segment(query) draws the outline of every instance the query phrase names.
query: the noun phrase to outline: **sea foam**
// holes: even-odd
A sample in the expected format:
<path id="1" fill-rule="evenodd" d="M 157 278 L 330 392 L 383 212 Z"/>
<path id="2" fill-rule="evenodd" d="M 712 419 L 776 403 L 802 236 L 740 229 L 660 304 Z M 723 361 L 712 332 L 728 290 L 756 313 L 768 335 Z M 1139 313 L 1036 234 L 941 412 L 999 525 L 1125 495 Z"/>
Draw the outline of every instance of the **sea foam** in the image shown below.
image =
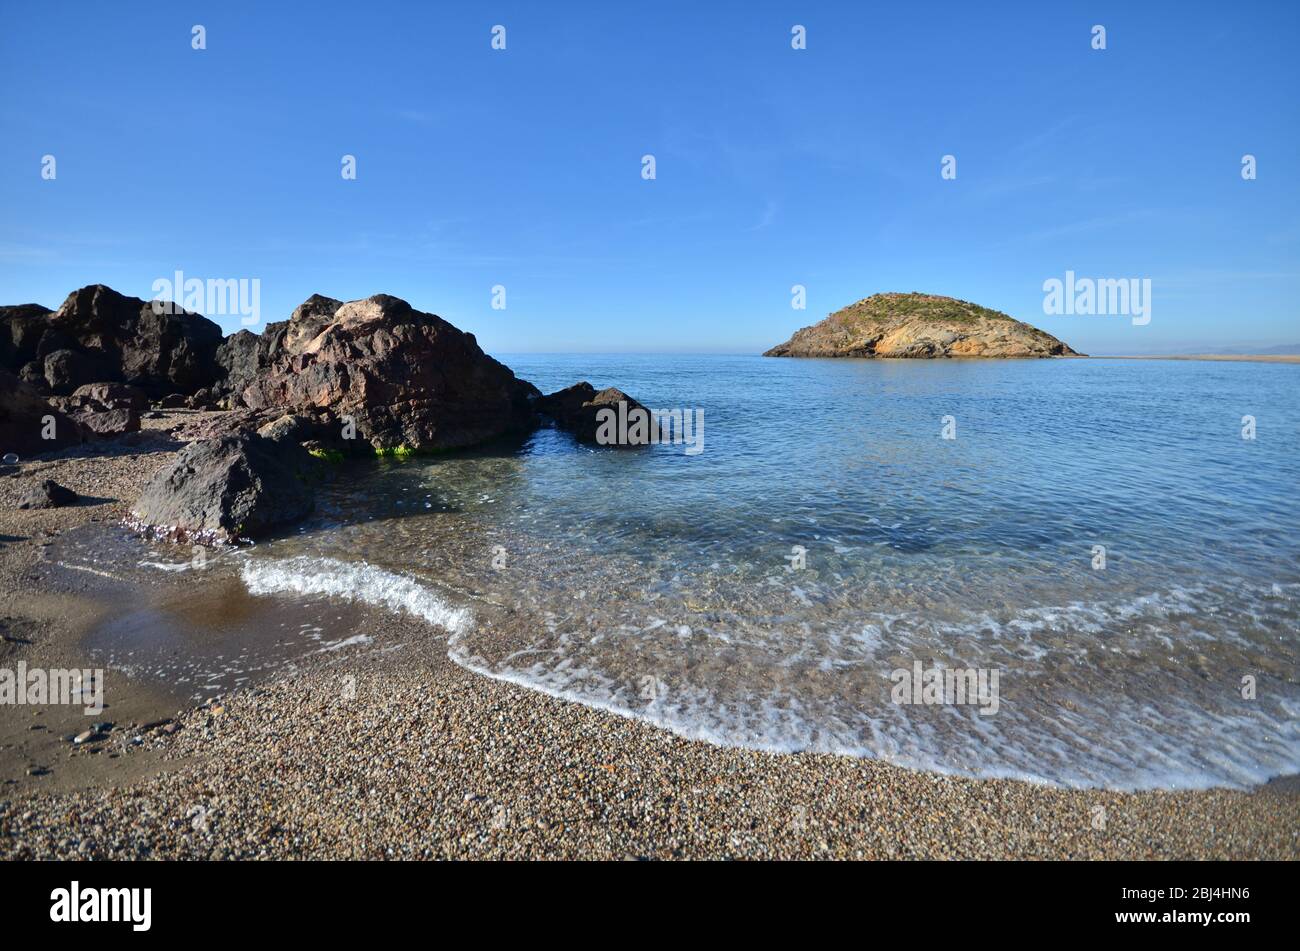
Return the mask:
<path id="1" fill-rule="evenodd" d="M 298 556 L 293 558 L 270 560 L 250 559 L 242 566 L 241 577 L 249 592 L 255 595 L 283 593 L 301 595 L 326 595 L 400 611 L 441 627 L 453 634 L 465 633 L 473 626 L 473 616 L 467 609 L 453 607 L 432 590 L 411 578 L 388 571 L 366 563 L 351 563 L 329 558 Z"/>

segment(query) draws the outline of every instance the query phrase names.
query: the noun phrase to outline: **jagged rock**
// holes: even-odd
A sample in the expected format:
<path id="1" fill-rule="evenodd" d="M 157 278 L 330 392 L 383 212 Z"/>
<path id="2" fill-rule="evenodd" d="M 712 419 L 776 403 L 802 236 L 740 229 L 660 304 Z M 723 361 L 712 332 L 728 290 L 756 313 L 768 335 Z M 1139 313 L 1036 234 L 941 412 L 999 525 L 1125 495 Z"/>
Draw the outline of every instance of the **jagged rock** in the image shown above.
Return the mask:
<path id="1" fill-rule="evenodd" d="M 122 295 L 103 285 L 91 285 L 72 292 L 55 313 L 33 304 L 0 308 L 0 367 L 31 377 L 30 363 L 37 362 L 52 392 L 67 394 L 84 384 L 106 381 L 132 383 L 154 396 L 177 391 L 189 394 L 218 381 L 215 353 L 223 338 L 219 326 L 203 317 L 175 308 L 173 313 L 156 313 L 153 303 Z"/>
<path id="2" fill-rule="evenodd" d="M 141 431 L 140 412 L 130 407 L 122 408 L 91 410 L 76 414 L 74 418 L 87 432 L 99 437 L 108 438 Z"/>
<path id="3" fill-rule="evenodd" d="M 27 364 L 37 362 L 37 346 L 47 327 L 48 315 L 52 313 L 49 309 L 38 304 L 24 304 L 18 305 L 0 306 L 0 368 L 19 370 Z"/>
<path id="4" fill-rule="evenodd" d="M 84 433 L 74 420 L 53 406 L 32 387 L 5 370 L 0 370 L 0 452 L 16 454 L 22 457 L 64 448 L 84 441 Z"/>
<path id="5" fill-rule="evenodd" d="M 322 446 L 334 446 L 341 443 L 340 428 L 329 411 L 318 410 L 313 413 L 305 413 L 285 415 L 260 426 L 257 431 L 259 435 L 277 443 L 286 442 L 301 444 L 308 442 Z"/>
<path id="6" fill-rule="evenodd" d="M 33 360 L 23 365 L 18 372 L 18 376 L 21 380 L 29 385 L 40 394 L 45 395 L 49 393 L 48 384 L 45 378 L 43 361 L 37 361 Z"/>
<path id="7" fill-rule="evenodd" d="M 17 509 L 45 509 L 62 507 L 76 504 L 80 497 L 76 492 L 63 486 L 52 480 L 45 480 L 29 491 L 18 504 Z"/>
<path id="8" fill-rule="evenodd" d="M 58 349 L 45 356 L 43 366 L 43 373 L 46 384 L 50 392 L 56 394 L 69 394 L 89 382 L 101 379 L 115 372 L 103 360 L 79 351 L 68 349 Z"/>
<path id="9" fill-rule="evenodd" d="M 233 405 L 242 405 L 242 392 L 269 363 L 265 353 L 265 344 L 262 337 L 244 328 L 224 340 L 217 352 L 216 359 L 222 378 L 217 385 L 220 392 L 229 397 Z"/>
<path id="10" fill-rule="evenodd" d="M 50 398 L 50 402 L 71 415 L 90 437 L 114 437 L 140 431 L 141 410 L 147 408 L 149 401 L 141 389 L 124 384 L 112 383 L 96 383 L 79 387 L 71 396 Z"/>
<path id="11" fill-rule="evenodd" d="M 508 433 L 527 429 L 533 420 L 530 401 L 539 391 L 481 350 L 472 334 L 464 333 L 436 315 L 416 311 L 406 302 L 386 294 L 342 304 L 316 334 L 331 300 L 317 296 L 308 301 L 282 329 L 269 364 L 242 393 L 243 404 L 266 415 L 328 407 L 342 423 L 350 419 L 356 430 L 355 444 L 381 449 L 435 450 L 470 446 Z"/>
<path id="12" fill-rule="evenodd" d="M 542 394 L 481 350 L 473 336 L 388 294 L 346 303 L 314 294 L 285 321 L 269 324 L 261 336 L 243 330 L 222 341 L 215 323 L 183 311 L 156 313 L 153 302 L 126 297 L 100 284 L 74 291 L 56 313 L 35 304 L 0 308 L 0 364 L 16 369 L 26 381 L 24 412 L 40 408 L 35 418 L 54 412 L 67 437 L 135 431 L 150 399 L 162 408 L 230 408 L 220 419 L 192 419 L 174 431 L 178 439 L 227 436 L 263 427 L 275 441 L 308 444 L 327 451 L 434 450 L 466 447 L 531 428 L 538 420 L 532 404 Z M 645 409 L 616 389 L 598 392 L 584 384 L 539 400 L 562 425 L 588 440 L 596 440 L 596 414 L 603 405 Z M 11 436 L 13 448 L 24 453 L 54 448 L 49 442 L 34 448 L 28 437 Z M 68 418 L 69 412 L 85 419 L 85 431 Z M 44 393 L 60 408 L 39 401 Z"/>
<path id="13" fill-rule="evenodd" d="M 140 388 L 121 383 L 99 382 L 78 387 L 72 395 L 87 407 L 96 406 L 103 409 L 131 409 L 141 413 L 148 409 L 148 397 Z"/>
<path id="14" fill-rule="evenodd" d="M 788 341 L 765 352 L 764 356 L 818 357 L 888 357 L 893 358 L 1078 356 L 1068 345 L 1049 334 L 1002 313 L 948 297 L 916 293 L 888 293 L 871 296 L 833 313 L 817 324 L 800 329 Z"/>
<path id="15" fill-rule="evenodd" d="M 218 393 L 229 398 L 233 406 L 243 405 L 242 394 L 249 385 L 268 369 L 277 357 L 299 353 L 332 321 L 335 313 L 343 302 L 320 295 L 312 295 L 292 313 L 287 321 L 269 323 L 260 336 L 243 329 L 225 340 L 217 354 L 217 361 L 224 375 L 217 388 Z"/>
<path id="16" fill-rule="evenodd" d="M 535 402 L 536 410 L 553 421 L 557 427 L 572 432 L 579 440 L 596 443 L 600 424 L 600 410 L 606 408 L 625 413 L 624 419 L 634 420 L 633 412 L 645 413 L 645 427 L 640 431 L 625 426 L 627 439 L 614 441 L 610 445 L 631 446 L 648 444 L 650 436 L 650 424 L 649 411 L 640 403 L 621 391 L 612 387 L 598 391 L 589 383 L 584 381 L 549 395 L 539 397 Z M 626 411 L 620 411 L 619 403 L 626 403 Z M 644 433 L 645 439 L 639 438 L 639 433 Z"/>
<path id="17" fill-rule="evenodd" d="M 192 409 L 205 410 L 218 409 L 220 404 L 220 399 L 213 388 L 203 388 L 185 399 L 185 406 Z"/>
<path id="18" fill-rule="evenodd" d="M 172 431 L 173 438 L 183 442 L 189 442 L 215 439 L 223 437 L 255 432 L 266 420 L 261 414 L 245 408 L 222 413 L 197 415 L 183 419 Z"/>
<path id="19" fill-rule="evenodd" d="M 307 515 L 313 508 L 313 493 L 310 485 L 311 457 L 297 445 L 274 443 L 257 435 L 243 434 L 192 443 L 180 451 L 172 461 L 153 475 L 132 510 L 133 525 L 161 537 L 198 543 L 227 542 L 259 537 Z"/>
<path id="20" fill-rule="evenodd" d="M 309 425 L 307 417 L 296 415 L 285 415 L 260 426 L 257 430 L 258 435 L 273 442 L 290 442 L 299 443 L 308 437 Z"/>

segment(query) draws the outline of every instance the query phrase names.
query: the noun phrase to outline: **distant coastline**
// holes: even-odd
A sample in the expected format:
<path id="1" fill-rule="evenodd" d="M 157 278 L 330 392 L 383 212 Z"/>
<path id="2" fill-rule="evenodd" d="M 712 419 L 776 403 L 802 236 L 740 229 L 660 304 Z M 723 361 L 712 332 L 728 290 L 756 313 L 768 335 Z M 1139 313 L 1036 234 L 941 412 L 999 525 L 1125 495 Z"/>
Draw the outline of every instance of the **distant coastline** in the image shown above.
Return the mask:
<path id="1" fill-rule="evenodd" d="M 1182 355 L 1091 355 L 1083 359 L 1162 360 L 1191 361 L 1248 362 L 1275 363 L 1300 363 L 1300 354 L 1184 354 Z"/>

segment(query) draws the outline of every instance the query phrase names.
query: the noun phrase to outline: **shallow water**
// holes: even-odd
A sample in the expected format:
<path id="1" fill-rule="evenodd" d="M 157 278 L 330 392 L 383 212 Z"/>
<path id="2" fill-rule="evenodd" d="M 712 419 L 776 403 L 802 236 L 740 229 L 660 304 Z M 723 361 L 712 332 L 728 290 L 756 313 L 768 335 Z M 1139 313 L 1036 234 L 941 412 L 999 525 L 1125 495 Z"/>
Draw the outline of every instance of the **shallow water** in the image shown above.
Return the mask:
<path id="1" fill-rule="evenodd" d="M 656 722 L 684 735 L 763 748 L 832 750 L 950 772 L 1119 788 L 1249 785 L 1300 768 L 1297 618 L 1300 613 L 1300 539 L 1295 532 L 1300 465 L 1300 368 L 1283 365 L 1133 361 L 872 362 L 729 357 L 529 355 L 502 359 L 547 392 L 581 379 L 620 387 L 653 408 L 704 409 L 704 451 L 695 456 L 672 444 L 625 451 L 579 446 L 565 434 L 542 430 L 520 446 L 432 459 L 348 466 L 325 492 L 317 514 L 297 533 L 213 564 L 261 598 L 351 600 L 414 614 L 447 631 L 452 658 L 478 671 Z M 891 672 L 917 663 L 998 671 L 998 706 L 899 704 L 891 699 Z M 1257 439 L 1241 438 L 1244 415 L 1257 418 Z M 955 418 L 956 439 L 940 438 L 946 415 Z M 795 545 L 805 550 L 806 568 L 793 568 Z M 1242 697 L 1244 677 L 1254 678 L 1255 699 Z M 1094 568 L 1097 545 L 1105 548 L 1105 569 Z"/>

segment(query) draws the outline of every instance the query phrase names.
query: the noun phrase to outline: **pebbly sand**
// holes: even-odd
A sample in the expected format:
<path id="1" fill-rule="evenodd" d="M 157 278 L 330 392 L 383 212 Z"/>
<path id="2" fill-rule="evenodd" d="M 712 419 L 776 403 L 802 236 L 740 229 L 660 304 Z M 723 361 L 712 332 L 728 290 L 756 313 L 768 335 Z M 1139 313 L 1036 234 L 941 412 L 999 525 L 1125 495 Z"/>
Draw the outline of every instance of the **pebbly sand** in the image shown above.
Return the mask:
<path id="1" fill-rule="evenodd" d="M 447 660 L 443 636 L 416 621 L 366 609 L 356 621 L 375 641 L 355 649 L 328 651 L 200 707 L 177 708 L 176 695 L 159 685 L 113 677 L 102 719 L 116 724 L 105 740 L 78 748 L 64 738 L 88 723 L 80 708 L 0 706 L 0 857 L 9 858 L 1300 858 L 1300 784 L 1290 777 L 1251 791 L 1142 792 L 1071 791 L 1006 780 L 974 780 L 911 771 L 884 762 L 814 754 L 775 755 L 685 740 L 652 726 L 481 677 Z M 78 525 L 119 520 L 149 474 L 178 447 L 165 431 L 198 414 L 175 411 L 145 422 L 146 431 L 89 455 L 75 451 L 27 463 L 0 484 L 0 665 L 97 667 L 81 640 L 105 609 L 91 576 L 82 591 L 41 591 L 39 567 L 49 542 Z M 13 507 L 24 488 L 48 477 L 90 498 L 74 508 L 21 512 Z"/>

